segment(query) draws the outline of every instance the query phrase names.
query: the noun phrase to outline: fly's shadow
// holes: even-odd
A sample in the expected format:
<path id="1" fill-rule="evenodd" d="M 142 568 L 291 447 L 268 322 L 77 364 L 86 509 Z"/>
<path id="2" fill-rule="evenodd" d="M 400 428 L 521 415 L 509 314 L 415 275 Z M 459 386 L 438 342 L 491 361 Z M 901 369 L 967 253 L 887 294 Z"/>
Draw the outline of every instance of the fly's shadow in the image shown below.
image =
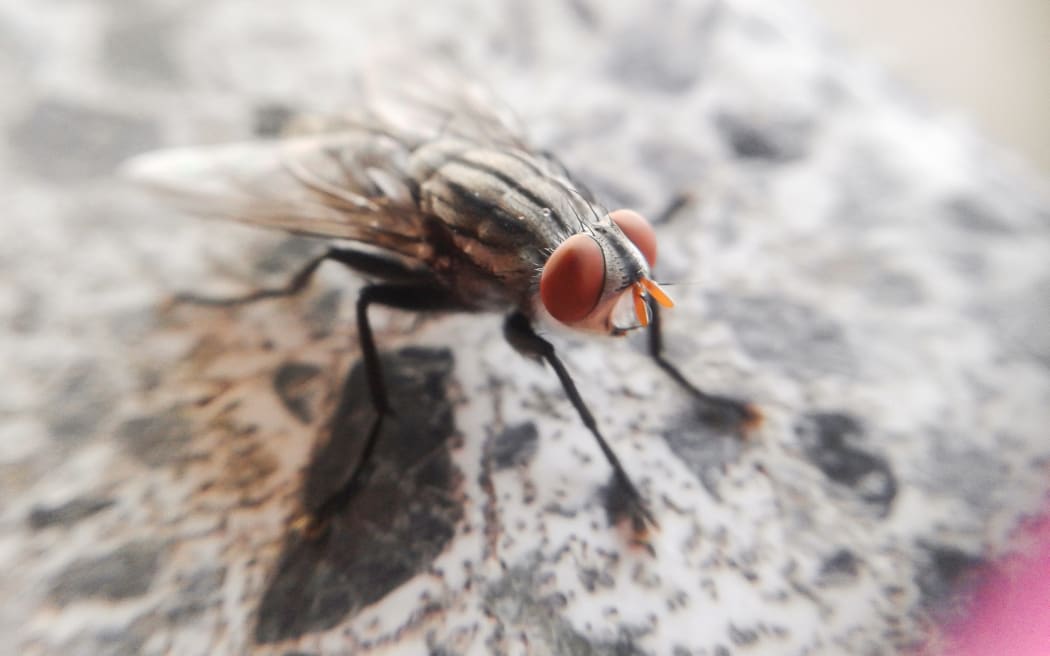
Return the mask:
<path id="1" fill-rule="evenodd" d="M 452 405 L 446 392 L 454 361 L 448 349 L 408 348 L 381 356 L 393 413 L 384 423 L 374 452 L 371 472 L 351 502 L 329 520 L 323 539 L 294 531 L 284 544 L 282 554 L 260 603 L 255 638 L 260 643 L 271 643 L 330 628 L 380 599 L 428 567 L 452 539 L 463 508 L 457 496 L 461 475 L 453 465 L 446 445 L 454 429 Z M 330 438 L 316 453 L 305 477 L 303 506 L 314 509 L 343 484 L 352 468 L 375 416 L 364 367 L 358 362 L 349 373 L 331 424 Z"/>

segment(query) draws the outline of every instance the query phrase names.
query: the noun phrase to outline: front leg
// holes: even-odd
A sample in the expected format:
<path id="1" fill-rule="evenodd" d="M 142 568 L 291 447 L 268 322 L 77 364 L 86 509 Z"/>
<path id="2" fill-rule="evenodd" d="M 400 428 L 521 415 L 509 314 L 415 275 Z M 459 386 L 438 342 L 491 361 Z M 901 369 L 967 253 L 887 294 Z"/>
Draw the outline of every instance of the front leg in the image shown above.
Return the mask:
<path id="1" fill-rule="evenodd" d="M 661 327 L 660 306 L 650 299 L 649 304 L 651 315 L 648 342 L 650 355 L 659 367 L 665 371 L 671 378 L 693 396 L 701 406 L 700 415 L 705 422 L 713 426 L 730 430 L 742 435 L 758 427 L 762 420 L 762 415 L 753 404 L 726 397 L 709 394 L 701 390 L 688 380 L 681 372 L 664 357 Z"/>
<path id="2" fill-rule="evenodd" d="M 504 326 L 505 336 L 513 348 L 524 355 L 541 359 L 549 364 L 554 370 L 565 392 L 584 424 L 597 440 L 599 446 L 614 472 L 614 479 L 626 494 L 632 517 L 634 529 L 638 532 L 644 531 L 646 523 L 657 527 L 657 523 L 649 511 L 642 497 L 626 472 L 620 461 L 601 433 L 595 419 L 582 399 L 573 380 L 561 361 L 557 356 L 552 345 L 534 331 L 528 318 L 519 312 L 507 316 Z"/>

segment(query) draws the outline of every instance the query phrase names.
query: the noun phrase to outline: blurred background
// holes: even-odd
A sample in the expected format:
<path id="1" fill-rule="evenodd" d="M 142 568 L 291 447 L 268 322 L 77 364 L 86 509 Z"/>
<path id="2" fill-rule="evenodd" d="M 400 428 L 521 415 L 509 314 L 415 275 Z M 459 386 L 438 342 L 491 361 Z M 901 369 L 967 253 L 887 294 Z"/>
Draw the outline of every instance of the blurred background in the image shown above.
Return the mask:
<path id="1" fill-rule="evenodd" d="M 887 65 L 896 75 L 942 107 L 956 109 L 980 131 L 1013 150 L 1039 170 L 1044 179 L 1050 179 L 1050 4 L 1047 0 L 923 0 L 805 0 L 835 32 L 855 48 Z"/>

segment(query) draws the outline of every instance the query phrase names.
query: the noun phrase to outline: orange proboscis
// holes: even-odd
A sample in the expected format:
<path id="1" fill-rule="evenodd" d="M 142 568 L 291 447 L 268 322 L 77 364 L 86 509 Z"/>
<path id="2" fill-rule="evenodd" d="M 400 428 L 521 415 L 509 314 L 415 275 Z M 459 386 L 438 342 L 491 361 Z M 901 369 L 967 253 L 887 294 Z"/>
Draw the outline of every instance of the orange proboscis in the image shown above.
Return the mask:
<path id="1" fill-rule="evenodd" d="M 637 319 L 642 327 L 647 327 L 649 324 L 648 308 L 645 302 L 643 289 L 640 284 L 635 284 L 632 289 L 634 307 Z"/>
<path id="2" fill-rule="evenodd" d="M 657 283 L 646 278 L 642 278 L 639 282 L 650 295 L 662 306 L 666 308 L 670 308 L 674 306 L 674 302 L 668 294 L 662 290 Z"/>

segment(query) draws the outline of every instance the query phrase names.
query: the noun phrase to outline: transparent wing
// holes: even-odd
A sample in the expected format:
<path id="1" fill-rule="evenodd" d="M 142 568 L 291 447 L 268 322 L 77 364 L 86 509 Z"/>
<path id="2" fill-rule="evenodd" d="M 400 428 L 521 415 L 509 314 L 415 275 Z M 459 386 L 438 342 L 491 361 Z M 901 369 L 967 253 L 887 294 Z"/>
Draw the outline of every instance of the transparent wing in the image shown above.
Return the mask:
<path id="1" fill-rule="evenodd" d="M 408 152 L 403 144 L 389 137 L 360 131 L 298 138 L 157 151 L 135 157 L 124 164 L 123 173 L 136 182 L 171 199 L 175 205 L 189 212 L 305 235 L 362 241 L 413 256 L 420 246 L 423 223 L 413 200 L 406 170 Z"/>

